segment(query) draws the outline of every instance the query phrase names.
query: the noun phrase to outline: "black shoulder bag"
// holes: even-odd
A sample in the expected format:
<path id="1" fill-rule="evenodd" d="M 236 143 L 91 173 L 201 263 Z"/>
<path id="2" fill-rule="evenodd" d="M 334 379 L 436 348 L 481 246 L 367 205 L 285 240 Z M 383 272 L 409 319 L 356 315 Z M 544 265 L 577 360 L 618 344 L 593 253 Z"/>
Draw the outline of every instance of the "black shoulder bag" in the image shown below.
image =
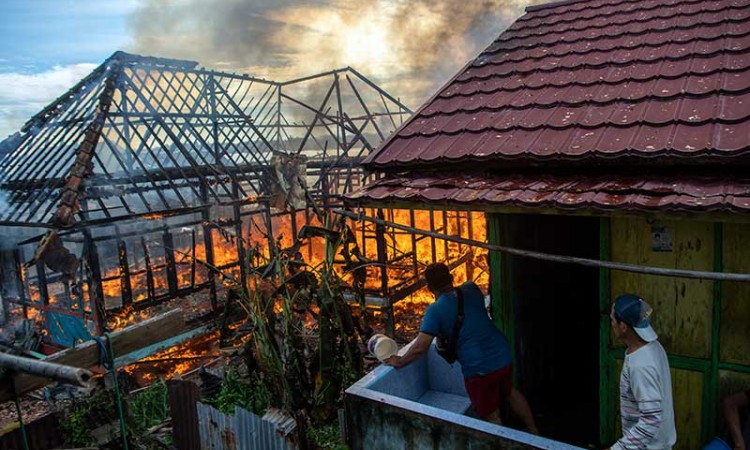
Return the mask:
<path id="1" fill-rule="evenodd" d="M 456 288 L 456 293 L 458 301 L 458 310 L 456 320 L 455 320 L 451 335 L 447 336 L 441 335 L 437 336 L 436 343 L 436 349 L 439 355 L 443 357 L 449 364 L 453 364 L 457 358 L 457 344 L 460 330 L 462 326 L 464 317 L 464 301 L 463 294 L 460 288 Z"/>

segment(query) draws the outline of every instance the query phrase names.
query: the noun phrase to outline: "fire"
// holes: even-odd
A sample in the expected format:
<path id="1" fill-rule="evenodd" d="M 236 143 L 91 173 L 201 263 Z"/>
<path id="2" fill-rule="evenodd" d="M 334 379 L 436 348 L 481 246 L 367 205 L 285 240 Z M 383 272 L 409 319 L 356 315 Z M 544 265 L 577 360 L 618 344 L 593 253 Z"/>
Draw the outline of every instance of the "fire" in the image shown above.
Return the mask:
<path id="1" fill-rule="evenodd" d="M 134 302 L 106 319 L 109 330 L 117 330 L 141 321 L 179 303 L 189 319 L 208 312 L 211 307 L 206 296 L 176 298 L 147 308 L 136 307 L 138 303 L 149 298 L 148 280 L 152 282 L 154 296 L 166 296 L 170 293 L 167 273 L 168 251 L 173 253 L 175 264 L 177 289 L 186 293 L 206 282 L 209 272 L 204 231 L 209 232 L 213 251 L 213 266 L 228 277 L 216 277 L 217 282 L 235 285 L 239 282 L 239 244 L 243 245 L 250 267 L 264 267 L 269 261 L 269 238 L 266 234 L 266 215 L 252 214 L 242 225 L 242 237 L 237 236 L 237 228 L 227 220 L 220 219 L 208 224 L 172 232 L 176 249 L 166 248 L 162 241 L 146 241 L 146 248 L 139 242 L 127 242 L 129 279 Z M 471 279 L 485 290 L 489 282 L 489 269 L 485 250 L 422 235 L 386 228 L 384 235 L 388 295 L 397 295 L 400 290 L 419 283 L 422 270 L 431 262 L 444 262 L 451 267 L 456 283 Z M 385 210 L 385 220 L 424 230 L 481 241 L 487 239 L 483 213 L 430 211 Z M 299 210 L 294 219 L 288 214 L 276 214 L 271 217 L 272 245 L 281 250 L 295 249 L 295 254 L 289 253 L 290 258 L 302 258 L 309 270 L 314 270 L 325 262 L 325 239 L 319 236 L 295 243 L 295 238 L 304 225 L 322 226 L 313 214 Z M 349 226 L 362 256 L 361 260 L 351 255 L 351 266 L 343 267 L 343 253 L 337 253 L 334 268 L 346 283 L 353 284 L 355 271 L 352 266 L 364 265 L 367 274 L 365 288 L 372 293 L 381 291 L 381 265 L 378 261 L 376 225 L 365 221 L 348 221 Z M 105 272 L 102 283 L 106 309 L 122 308 L 122 273 L 116 257 L 109 257 L 108 264 L 116 264 Z M 410 324 L 399 324 L 399 317 L 419 316 L 433 300 L 432 294 L 423 288 L 394 303 L 397 326 L 409 328 Z M 48 287 L 49 305 L 53 307 L 76 309 L 83 305 L 85 311 L 91 313 L 87 284 L 83 283 L 82 300 L 70 292 L 63 292 L 61 283 L 51 283 Z M 31 302 L 42 306 L 39 288 L 33 284 L 27 284 Z M 28 317 L 43 320 L 40 308 L 28 307 Z M 315 319 L 306 312 L 304 320 L 308 327 L 315 327 Z M 282 312 L 282 305 L 278 300 L 273 307 L 277 314 Z M 374 209 L 364 213 L 372 218 L 378 215 Z M 259 289 L 249 276 L 251 290 Z M 280 282 L 272 277 L 268 282 L 275 286 Z M 24 269 L 22 275 L 25 285 L 28 275 Z"/>
<path id="2" fill-rule="evenodd" d="M 191 339 L 183 343 L 152 355 L 124 368 L 126 372 L 135 377 L 140 385 L 147 385 L 158 378 L 169 379 L 178 374 L 183 374 L 206 363 L 209 358 L 219 357 L 217 345 L 220 332 L 214 331 Z"/>
<path id="3" fill-rule="evenodd" d="M 150 214 L 145 214 L 141 216 L 143 218 L 147 220 L 158 220 L 167 217 L 167 214 L 163 213 L 148 213 Z"/>
<path id="4" fill-rule="evenodd" d="M 132 305 L 128 305 L 116 314 L 109 316 L 107 321 L 108 323 L 108 327 L 112 330 L 119 330 L 128 326 L 139 322 L 149 318 L 148 312 L 144 310 L 139 311 L 135 311 Z"/>

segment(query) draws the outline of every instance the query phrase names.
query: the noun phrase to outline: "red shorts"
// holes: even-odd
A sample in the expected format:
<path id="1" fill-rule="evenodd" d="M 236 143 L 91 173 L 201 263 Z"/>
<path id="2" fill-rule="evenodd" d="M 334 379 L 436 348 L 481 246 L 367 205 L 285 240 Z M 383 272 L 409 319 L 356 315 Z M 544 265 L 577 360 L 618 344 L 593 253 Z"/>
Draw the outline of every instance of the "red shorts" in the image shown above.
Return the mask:
<path id="1" fill-rule="evenodd" d="M 465 386 L 474 409 L 481 418 L 485 418 L 498 409 L 509 396 L 512 389 L 512 365 L 505 367 L 486 375 L 471 377 L 465 379 Z"/>

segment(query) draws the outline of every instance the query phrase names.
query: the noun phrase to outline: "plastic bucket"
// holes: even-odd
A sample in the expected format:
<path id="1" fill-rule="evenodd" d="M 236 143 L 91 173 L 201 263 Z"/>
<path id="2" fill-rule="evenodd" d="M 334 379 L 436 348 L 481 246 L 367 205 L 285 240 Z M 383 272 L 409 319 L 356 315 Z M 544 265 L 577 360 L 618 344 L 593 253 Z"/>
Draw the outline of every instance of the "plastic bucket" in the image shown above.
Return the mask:
<path id="1" fill-rule="evenodd" d="M 723 439 L 716 437 L 710 441 L 702 450 L 731 450 L 731 448 Z"/>
<path id="2" fill-rule="evenodd" d="M 381 362 L 396 354 L 398 350 L 398 347 L 395 341 L 387 336 L 382 334 L 374 334 L 368 341 L 368 351 Z"/>

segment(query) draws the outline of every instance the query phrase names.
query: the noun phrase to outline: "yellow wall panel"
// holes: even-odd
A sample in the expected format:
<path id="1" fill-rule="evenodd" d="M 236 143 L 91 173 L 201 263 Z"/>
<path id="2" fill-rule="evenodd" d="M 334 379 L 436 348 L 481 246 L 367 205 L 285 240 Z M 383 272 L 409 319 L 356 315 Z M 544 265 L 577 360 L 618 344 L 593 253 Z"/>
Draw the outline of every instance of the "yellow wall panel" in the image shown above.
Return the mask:
<path id="1" fill-rule="evenodd" d="M 724 282 L 722 288 L 722 313 L 720 357 L 722 362 L 727 362 L 750 365 L 750 283 Z M 744 224 L 724 224 L 723 260 L 723 270 L 727 272 L 750 273 L 750 225 Z"/>
<path id="2" fill-rule="evenodd" d="M 671 370 L 672 377 L 675 417 L 678 440 L 673 450 L 692 450 L 702 448 L 701 442 L 702 420 L 702 407 L 703 373 L 676 369 Z"/>
<path id="3" fill-rule="evenodd" d="M 620 271 L 611 271 L 611 298 L 626 292 L 638 294 L 648 301 L 654 308 L 653 325 L 660 337 L 660 341 L 669 353 L 704 358 L 709 357 L 713 292 L 713 283 L 708 281 L 638 274 Z M 642 265 L 697 270 L 713 270 L 714 240 L 714 224 L 706 222 L 682 221 L 658 221 L 650 223 L 644 218 L 614 218 L 611 222 L 611 236 L 612 260 Z M 672 251 L 654 251 L 652 247 L 652 227 L 665 227 L 672 232 Z"/>

